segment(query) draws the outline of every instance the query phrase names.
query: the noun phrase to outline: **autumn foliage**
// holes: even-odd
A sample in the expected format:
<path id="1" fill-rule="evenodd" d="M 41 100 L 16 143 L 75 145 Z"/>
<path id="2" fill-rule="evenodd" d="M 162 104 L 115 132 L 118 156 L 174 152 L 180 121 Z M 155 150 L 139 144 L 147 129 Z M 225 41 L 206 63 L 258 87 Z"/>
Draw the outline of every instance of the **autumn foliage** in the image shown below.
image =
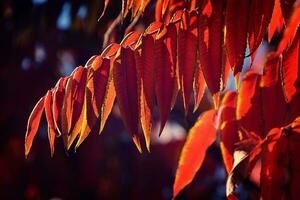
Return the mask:
<path id="1" fill-rule="evenodd" d="M 157 0 L 155 10 L 156 21 L 152 23 L 142 32 L 133 31 L 126 34 L 120 44 L 112 43 L 105 48 L 100 55 L 93 56 L 85 65 L 77 67 L 70 76 L 62 77 L 38 102 L 29 117 L 25 141 L 25 155 L 28 155 L 39 126 L 41 117 L 44 112 L 48 123 L 48 134 L 52 156 L 54 152 L 54 140 L 61 136 L 67 151 L 74 145 L 77 149 L 96 125 L 100 124 L 98 132 L 101 133 L 116 98 L 123 121 L 138 150 L 142 152 L 140 131 L 143 135 L 149 152 L 154 107 L 158 106 L 160 117 L 160 135 L 177 98 L 181 98 L 182 106 L 186 116 L 189 110 L 192 97 L 194 101 L 194 111 L 198 109 L 206 87 L 210 93 L 214 107 L 203 113 L 190 131 L 180 157 L 173 190 L 174 197 L 191 181 L 201 166 L 208 148 L 215 142 L 219 143 L 227 175 L 227 199 L 236 199 L 235 189 L 242 180 L 250 178 L 253 171 L 260 174 L 260 194 L 256 199 L 299 199 L 300 163 L 297 157 L 300 152 L 300 81 L 299 77 L 300 39 L 299 29 L 300 17 L 300 2 L 293 0 L 284 1 L 280 0 Z M 151 4 L 150 0 L 122 0 L 121 20 L 129 14 L 133 20 Z M 264 57 L 264 61 L 257 64 L 262 73 L 251 67 L 263 40 L 270 42 L 274 39 L 274 35 L 280 39 L 277 45 Z M 225 89 L 231 72 L 233 74 L 236 87 L 235 91 Z M 245 57 L 250 57 L 251 63 L 250 69 L 242 70 Z M 102 17 L 110 0 L 106 0 Z"/>

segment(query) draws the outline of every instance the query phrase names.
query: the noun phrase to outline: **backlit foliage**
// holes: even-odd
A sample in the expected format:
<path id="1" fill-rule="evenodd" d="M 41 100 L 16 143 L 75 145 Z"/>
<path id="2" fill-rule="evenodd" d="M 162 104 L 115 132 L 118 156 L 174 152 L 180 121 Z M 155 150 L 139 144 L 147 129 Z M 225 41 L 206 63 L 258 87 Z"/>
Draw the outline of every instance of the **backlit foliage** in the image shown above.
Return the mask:
<path id="1" fill-rule="evenodd" d="M 296 156 L 300 153 L 299 143 L 300 139 L 300 81 L 299 77 L 300 37 L 298 29 L 300 21 L 300 2 L 292 0 L 158 0 L 155 5 L 155 22 L 151 23 L 142 33 L 133 31 L 125 35 L 120 44 L 112 43 L 99 55 L 94 56 L 83 66 L 77 67 L 70 76 L 63 77 L 38 101 L 29 118 L 25 141 L 25 155 L 28 155 L 39 126 L 41 117 L 44 111 L 48 124 L 48 134 L 52 156 L 54 152 L 54 140 L 58 137 L 62 137 L 66 149 L 69 150 L 74 142 L 76 149 L 84 141 L 96 124 L 100 123 L 99 134 L 103 129 L 116 98 L 123 121 L 138 150 L 142 152 L 139 131 L 140 127 L 145 139 L 147 148 L 150 152 L 150 135 L 152 127 L 153 109 L 156 104 L 159 109 L 161 133 L 178 96 L 182 99 L 185 115 L 189 112 L 190 99 L 194 97 L 194 111 L 198 108 L 206 86 L 211 94 L 214 106 L 211 110 L 204 112 L 191 130 L 182 151 L 176 175 L 173 191 L 174 198 L 192 180 L 204 160 L 206 151 L 215 141 L 218 135 L 225 168 L 227 172 L 227 198 L 236 200 L 235 189 L 241 180 L 249 178 L 257 162 L 261 161 L 260 174 L 260 196 L 264 199 L 299 199 L 300 163 Z M 276 48 L 267 55 L 259 65 L 264 70 L 262 75 L 251 68 L 242 75 L 243 64 L 245 57 L 250 57 L 252 63 L 263 40 L 271 41 L 274 35 L 282 35 Z M 121 21 L 129 14 L 133 20 L 144 12 L 148 5 L 153 4 L 150 0 L 122 0 Z M 230 72 L 233 73 L 237 91 L 225 90 Z M 109 4 L 109 0 L 105 0 L 104 7 L 101 18 Z"/>

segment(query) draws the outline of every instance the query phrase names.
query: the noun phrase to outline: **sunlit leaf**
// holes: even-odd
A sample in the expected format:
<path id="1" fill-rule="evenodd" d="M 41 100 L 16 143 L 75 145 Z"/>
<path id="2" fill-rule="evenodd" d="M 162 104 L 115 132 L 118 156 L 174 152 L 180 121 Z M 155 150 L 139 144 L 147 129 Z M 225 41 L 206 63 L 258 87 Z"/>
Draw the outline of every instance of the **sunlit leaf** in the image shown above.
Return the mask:
<path id="1" fill-rule="evenodd" d="M 199 61 L 196 66 L 195 71 L 193 83 L 193 87 L 194 101 L 194 113 L 198 108 L 199 106 L 205 91 L 206 84 L 204 78 L 202 70 Z"/>
<path id="2" fill-rule="evenodd" d="M 48 125 L 48 136 L 50 147 L 51 152 L 51 156 L 53 156 L 54 152 L 54 147 L 55 135 L 55 128 L 53 116 L 52 110 L 53 100 L 53 95 L 51 90 L 48 90 L 48 91 L 45 97 L 44 104 L 45 113 Z"/>
<path id="3" fill-rule="evenodd" d="M 258 134 L 261 132 L 262 120 L 263 120 L 262 115 L 262 113 L 260 103 L 261 103 L 260 98 L 260 91 L 259 86 L 261 76 L 257 74 L 252 71 L 249 71 L 244 75 L 238 95 L 237 102 L 236 117 L 242 127 L 249 131 L 252 131 Z"/>
<path id="4" fill-rule="evenodd" d="M 275 0 L 274 5 L 274 6 L 271 19 L 269 26 L 268 33 L 268 41 L 270 42 L 273 37 L 274 33 L 280 29 L 282 28 L 284 21 L 281 10 L 280 4 L 280 0 Z"/>
<path id="5" fill-rule="evenodd" d="M 196 173 L 201 166 L 204 160 L 206 153 L 207 149 L 212 145 L 216 138 L 216 130 L 215 121 L 216 113 L 213 109 L 203 113 L 203 114 L 190 131 L 189 131 L 187 139 L 181 153 L 178 167 L 176 173 L 175 182 L 173 188 L 173 197 L 176 197 L 179 192 L 188 184 L 192 181 Z"/>
<path id="6" fill-rule="evenodd" d="M 33 140 L 36 135 L 37 131 L 38 130 L 42 114 L 44 110 L 44 103 L 45 97 L 42 97 L 37 103 L 33 109 L 30 115 L 28 120 L 26 133 L 25 138 L 25 156 L 27 157 L 31 148 Z"/>
<path id="7" fill-rule="evenodd" d="M 54 124 L 56 129 L 59 134 L 58 136 L 62 134 L 62 122 L 61 115 L 63 103 L 65 92 L 65 88 L 68 78 L 69 77 L 63 77 L 61 78 L 60 78 L 55 87 L 53 91 L 53 98 L 52 111 L 54 120 Z"/>

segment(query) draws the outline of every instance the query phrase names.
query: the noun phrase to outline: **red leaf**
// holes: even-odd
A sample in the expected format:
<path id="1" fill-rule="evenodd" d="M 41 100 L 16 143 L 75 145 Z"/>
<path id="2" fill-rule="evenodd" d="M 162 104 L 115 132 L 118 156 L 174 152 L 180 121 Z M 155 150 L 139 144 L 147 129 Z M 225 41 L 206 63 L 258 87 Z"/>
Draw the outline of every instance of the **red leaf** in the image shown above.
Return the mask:
<path id="1" fill-rule="evenodd" d="M 288 23 L 289 19 L 290 21 L 291 14 L 293 10 L 293 7 L 296 2 L 296 0 L 280 0 L 280 2 L 282 13 L 284 17 L 285 23 Z"/>
<path id="2" fill-rule="evenodd" d="M 260 100 L 260 90 L 259 88 L 260 76 L 251 71 L 250 71 L 245 74 L 241 84 L 241 86 L 238 94 L 237 103 L 236 117 L 242 127 L 249 131 L 252 131 L 258 134 L 261 133 L 262 123 L 263 118 L 262 117 L 261 113 L 262 113 L 261 109 Z"/>
<path id="3" fill-rule="evenodd" d="M 264 68 L 264 74 L 261 79 L 260 83 L 261 91 L 261 100 L 260 100 L 263 119 L 263 136 L 273 128 L 276 127 L 281 127 L 285 121 L 287 110 L 287 106 L 284 98 L 284 94 L 282 90 L 282 87 L 280 79 L 280 67 L 281 59 L 275 56 L 275 57 L 270 56 L 267 61 Z M 276 114 L 274 114 L 274 108 L 276 108 Z"/>
<path id="4" fill-rule="evenodd" d="M 278 46 L 276 54 L 280 54 L 286 50 L 293 42 L 294 38 L 296 37 L 298 28 L 300 24 L 300 4 L 298 4 L 294 9 L 291 17 L 284 32 L 283 36 Z"/>
<path id="5" fill-rule="evenodd" d="M 214 110 L 210 110 L 205 112 L 204 112 L 200 119 L 196 123 L 193 127 L 189 132 L 188 136 L 181 153 L 180 158 L 179 164 L 176 173 L 175 182 L 173 188 L 173 197 L 176 197 L 179 192 L 188 184 L 192 181 L 196 173 L 200 168 L 203 162 L 205 157 L 206 151 L 214 142 L 216 138 L 216 134 L 215 119 L 216 114 Z"/>
<path id="6" fill-rule="evenodd" d="M 291 156 L 290 163 L 290 179 L 291 177 L 290 184 L 290 190 L 291 196 L 290 194 L 291 199 L 300 199 L 299 186 L 300 175 L 299 172 L 300 167 L 300 163 L 298 155 L 300 154 L 300 147 L 299 149 L 300 143 L 300 137 L 299 130 L 293 129 L 292 135 L 289 139 L 289 147 L 288 151 L 290 152 L 290 158 Z"/>
<path id="7" fill-rule="evenodd" d="M 237 125 L 237 123 L 235 119 L 236 101 L 237 96 L 236 92 L 228 91 L 223 98 L 221 105 L 219 109 L 220 121 L 220 129 L 222 133 L 221 136 L 221 141 L 220 145 L 225 168 L 228 174 L 231 170 L 233 166 L 233 156 L 234 150 L 236 146 L 235 145 L 239 140 Z"/>
<path id="8" fill-rule="evenodd" d="M 51 110 L 53 103 L 52 97 L 53 95 L 51 90 L 48 90 L 47 94 L 46 95 L 44 103 L 45 113 L 48 125 L 48 136 L 50 147 L 51 152 L 51 156 L 53 156 L 54 152 L 55 133 L 55 127 L 53 118 L 52 109 Z"/>
<path id="9" fill-rule="evenodd" d="M 165 0 L 157 0 L 155 8 L 155 20 L 157 21 L 161 21 L 162 17 L 162 10 L 163 4 Z M 167 0 L 165 1 L 170 1 L 168 0 Z"/>
<path id="10" fill-rule="evenodd" d="M 269 26 L 268 35 L 268 41 L 270 42 L 273 36 L 276 31 L 280 31 L 282 29 L 284 21 L 281 10 L 280 4 L 280 0 L 275 0 L 273 11 L 271 19 Z"/>
<path id="11" fill-rule="evenodd" d="M 250 2 L 251 4 L 248 31 L 248 41 L 251 54 L 252 53 L 256 51 L 258 47 L 261 43 L 267 29 L 267 27 L 270 22 L 272 16 L 272 12 L 274 7 L 274 1 L 276 0 L 267 0 L 263 1 L 259 0 L 253 0 Z"/>
<path id="12" fill-rule="evenodd" d="M 178 34 L 178 50 L 177 54 L 178 58 L 179 78 L 180 87 L 182 95 L 185 115 L 187 115 L 188 111 L 190 98 L 192 91 L 194 72 L 196 64 L 197 40 L 197 25 L 198 21 L 196 12 L 191 12 L 185 11 L 182 16 L 182 20 L 180 24 Z"/>
<path id="13" fill-rule="evenodd" d="M 221 130 L 222 134 L 221 135 L 221 139 L 220 146 L 223 160 L 224 164 L 227 173 L 228 175 L 231 171 L 233 167 L 233 161 L 234 161 L 233 157 L 234 149 L 236 148 L 235 144 L 239 141 L 238 129 L 238 125 L 235 119 L 226 123 L 225 123 Z"/>
<path id="14" fill-rule="evenodd" d="M 167 120 L 172 104 L 173 93 L 173 89 L 175 85 L 175 77 L 176 55 L 177 39 L 176 28 L 174 24 L 169 24 L 168 26 L 163 28 L 158 34 L 156 38 L 155 45 L 155 54 L 154 58 L 155 66 L 155 77 L 156 79 L 155 92 L 159 109 L 161 121 L 159 134 L 161 134 Z"/>
<path id="15" fill-rule="evenodd" d="M 44 110 L 44 101 L 45 97 L 42 97 L 37 103 L 33 109 L 30 115 L 28 120 L 26 133 L 25 138 L 25 156 L 27 157 L 31 148 L 33 140 L 36 134 L 39 127 L 40 122 L 42 114 Z"/>
<path id="16" fill-rule="evenodd" d="M 118 103 L 124 124 L 131 135 L 136 146 L 140 152 L 142 151 L 138 134 L 138 112 L 139 114 L 138 105 L 138 96 L 137 89 L 138 91 L 136 72 L 136 66 L 134 56 L 134 52 L 129 48 L 121 47 L 118 52 L 115 59 L 113 73 L 114 86 L 115 86 Z"/>
<path id="17" fill-rule="evenodd" d="M 154 39 L 152 35 L 147 34 L 141 37 L 140 44 L 137 44 L 135 55 L 136 63 L 137 67 L 139 91 L 140 113 L 140 121 L 141 125 L 144 135 L 148 151 L 150 151 L 150 136 L 152 125 L 152 112 L 154 101 L 154 79 L 154 61 L 153 59 L 155 55 L 154 48 L 155 43 Z"/>
<path id="18" fill-rule="evenodd" d="M 167 10 L 169 3 L 170 0 L 163 0 L 162 2 L 162 6 L 161 15 L 164 16 Z"/>
<path id="19" fill-rule="evenodd" d="M 299 55 L 300 47 L 299 49 L 300 39 L 300 35 L 298 34 L 290 48 L 283 54 L 283 59 L 281 68 L 282 72 L 282 80 L 284 92 L 286 99 L 288 103 L 291 103 L 293 99 L 299 92 L 300 88 L 299 79 L 300 72 L 299 71 L 299 66 L 300 60 Z"/>
<path id="20" fill-rule="evenodd" d="M 273 129 L 268 133 L 268 137 L 266 139 L 266 143 L 263 147 L 262 161 L 261 178 L 261 190 L 262 198 L 267 200 L 274 199 L 299 199 L 300 196 L 299 191 L 299 172 L 300 164 L 298 156 L 300 152 L 299 149 L 300 141 L 300 137 L 299 133 L 294 125 L 297 124 L 298 118 L 291 124 L 286 127 Z"/>
<path id="21" fill-rule="evenodd" d="M 198 29 L 199 33 L 199 56 L 204 77 L 208 88 L 214 97 L 214 101 L 215 107 L 218 107 L 219 92 L 222 87 L 221 84 L 221 80 L 222 72 L 224 67 L 223 58 L 223 39 L 224 35 L 223 30 L 223 13 L 224 1 L 208 1 L 202 12 L 199 17 L 199 24 Z"/>
<path id="22" fill-rule="evenodd" d="M 250 2 L 249 0 L 228 0 L 227 3 L 225 18 L 226 34 L 226 43 L 225 43 L 230 64 L 233 69 L 234 75 L 237 75 L 242 69 L 245 52 L 246 46 L 247 36 L 248 22 L 249 18 Z"/>
<path id="23" fill-rule="evenodd" d="M 286 199 L 285 193 L 283 189 L 287 182 L 287 176 L 286 169 L 288 166 L 289 158 L 287 155 L 287 147 L 288 141 L 286 137 L 281 137 L 281 131 L 277 128 L 270 131 L 268 141 L 266 145 L 264 146 L 262 154 L 261 182 L 261 190 L 262 198 L 265 200 L 282 199 Z"/>
<path id="24" fill-rule="evenodd" d="M 234 153 L 234 164 L 233 168 L 228 176 L 226 183 L 226 195 L 228 199 L 237 199 L 234 194 L 235 191 L 240 182 L 244 179 L 249 178 L 250 175 L 256 163 L 260 157 L 262 153 L 262 147 L 265 143 L 267 141 L 263 140 L 265 141 L 257 141 L 253 143 L 254 147 L 253 146 L 251 150 L 243 150 L 242 146 L 241 149 L 237 149 Z"/>
<path id="25" fill-rule="evenodd" d="M 224 96 L 221 103 L 219 110 L 220 120 L 220 128 L 222 129 L 223 124 L 225 123 L 236 119 L 236 114 L 235 112 L 237 100 L 237 93 L 234 91 L 227 91 Z"/>

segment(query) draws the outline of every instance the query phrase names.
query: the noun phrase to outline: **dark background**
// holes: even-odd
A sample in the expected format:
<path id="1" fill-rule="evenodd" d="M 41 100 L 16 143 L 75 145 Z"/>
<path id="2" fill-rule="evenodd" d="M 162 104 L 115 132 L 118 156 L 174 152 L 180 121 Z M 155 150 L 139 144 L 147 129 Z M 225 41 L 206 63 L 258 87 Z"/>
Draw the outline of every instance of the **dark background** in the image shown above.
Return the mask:
<path id="1" fill-rule="evenodd" d="M 86 1 L 82 0 L 70 1 L 36 0 L 29 1 L 25 0 L 13 1 L 2 0 L 0 4 L 1 13 L 0 24 L 0 107 L 0 199 L 171 199 L 173 182 L 180 151 L 183 145 L 186 132 L 194 123 L 200 111 L 184 119 L 180 102 L 172 112 L 168 126 L 161 139 L 154 138 L 151 148 L 151 153 L 146 152 L 139 154 L 123 127 L 116 107 L 108 120 L 104 131 L 102 135 L 92 132 L 75 154 L 72 150 L 67 155 L 64 151 L 61 138 L 57 138 L 54 156 L 51 159 L 47 134 L 47 125 L 43 117 L 40 129 L 34 141 L 29 157 L 25 160 L 24 153 L 24 139 L 28 117 L 37 100 L 45 94 L 47 90 L 54 86 L 60 76 L 69 75 L 76 66 L 83 65 L 93 55 L 101 53 L 103 36 L 110 23 L 118 15 L 121 5 L 121 1 L 116 0 L 111 3 L 104 17 L 98 23 L 97 21 L 103 6 L 103 1 Z M 215 146 L 210 148 L 204 164 L 194 181 L 180 194 L 178 199 L 225 199 L 225 172 L 223 168 L 219 149 Z M 152 15 L 155 6 L 151 3 L 139 24 L 147 26 L 153 20 Z M 128 18 L 122 26 L 117 27 L 117 40 L 120 40 L 125 28 L 128 23 Z M 200 110 L 207 109 L 210 104 L 205 97 Z"/>

